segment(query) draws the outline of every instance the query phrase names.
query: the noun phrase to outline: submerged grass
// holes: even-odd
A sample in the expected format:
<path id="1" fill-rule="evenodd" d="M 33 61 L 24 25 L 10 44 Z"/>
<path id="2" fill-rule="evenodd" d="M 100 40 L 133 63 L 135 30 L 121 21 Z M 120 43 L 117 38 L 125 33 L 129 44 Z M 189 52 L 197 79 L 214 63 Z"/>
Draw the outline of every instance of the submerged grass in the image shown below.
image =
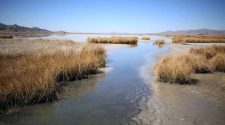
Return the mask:
<path id="1" fill-rule="evenodd" d="M 137 44 L 138 41 L 138 37 L 104 37 L 90 38 L 90 37 L 86 40 L 90 43 L 102 43 L 117 44 Z"/>
<path id="2" fill-rule="evenodd" d="M 60 89 L 59 85 L 64 81 L 75 80 L 87 77 L 88 73 L 89 74 L 95 73 L 99 67 L 103 67 L 105 64 L 105 51 L 102 47 L 95 45 L 87 45 L 81 46 L 74 43 L 70 43 L 62 48 L 56 44 L 51 51 L 47 50 L 39 52 L 23 54 L 25 53 L 11 55 L 1 54 L 0 57 L 0 107 L 0 111 L 4 111 L 10 108 L 10 107 L 37 103 L 46 102 L 58 99 L 58 93 Z M 34 41 L 30 40 L 28 41 L 35 43 L 39 40 Z M 48 40 L 48 42 L 53 42 L 55 41 Z M 53 44 L 51 43 L 45 43 L 48 44 Z"/>
<path id="3" fill-rule="evenodd" d="M 150 40 L 150 37 L 149 37 L 145 36 L 147 37 L 142 37 L 142 40 Z"/>
<path id="4" fill-rule="evenodd" d="M 177 83 L 184 84 L 189 83 L 193 83 L 194 80 L 191 78 L 191 74 L 196 73 L 206 73 L 215 71 L 224 72 L 225 72 L 225 46 L 217 46 L 213 46 L 204 48 L 192 48 L 189 52 L 189 54 L 174 56 L 168 56 L 164 57 L 155 65 L 154 70 L 155 75 L 158 80 L 166 82 Z"/>

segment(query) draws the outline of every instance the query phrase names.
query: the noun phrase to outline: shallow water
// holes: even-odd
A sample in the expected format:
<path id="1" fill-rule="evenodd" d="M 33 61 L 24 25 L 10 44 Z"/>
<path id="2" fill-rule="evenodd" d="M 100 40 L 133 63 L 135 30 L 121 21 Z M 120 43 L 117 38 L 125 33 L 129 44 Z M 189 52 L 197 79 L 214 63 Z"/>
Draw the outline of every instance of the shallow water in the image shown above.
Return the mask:
<path id="1" fill-rule="evenodd" d="M 62 99 L 55 103 L 39 104 L 25 107 L 21 108 L 17 111 L 9 114 L 0 116 L 0 124 L 5 124 L 30 125 L 28 124 L 37 125 L 63 125 L 71 124 L 78 125 L 105 125 L 138 124 L 132 120 L 133 116 L 144 109 L 140 107 L 146 102 L 146 98 L 152 93 L 150 85 L 149 87 L 140 76 L 140 69 L 146 62 L 146 54 L 156 52 L 165 51 L 166 47 L 160 48 L 152 44 L 154 40 L 162 36 L 152 36 L 150 41 L 140 41 L 137 46 L 133 46 L 126 48 L 117 49 L 112 51 L 107 52 L 107 56 L 108 60 L 107 65 L 111 70 L 107 73 L 91 76 L 87 79 L 71 82 L 63 86 L 64 90 L 62 94 Z M 85 40 L 88 36 L 82 36 L 82 35 L 76 38 Z M 148 63 L 150 59 L 154 63 L 155 58 L 148 57 Z M 73 38 L 75 41 L 76 35 L 74 36 L 70 36 L 67 38 Z M 150 73 L 148 77 L 151 77 Z"/>

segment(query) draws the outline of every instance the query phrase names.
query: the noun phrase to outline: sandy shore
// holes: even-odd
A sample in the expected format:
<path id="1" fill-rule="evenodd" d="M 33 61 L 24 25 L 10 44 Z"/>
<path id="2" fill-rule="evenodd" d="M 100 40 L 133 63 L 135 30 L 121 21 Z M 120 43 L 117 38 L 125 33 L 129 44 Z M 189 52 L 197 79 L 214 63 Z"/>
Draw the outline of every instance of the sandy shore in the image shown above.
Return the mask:
<path id="1" fill-rule="evenodd" d="M 153 90 L 153 94 L 150 96 L 148 101 L 146 105 L 142 106 L 143 111 L 137 115 L 134 119 L 140 124 L 149 125 L 207 125 L 224 125 L 225 123 L 225 73 L 218 73 L 200 74 L 196 74 L 192 76 L 198 80 L 197 84 L 191 85 L 184 85 L 164 83 L 159 82 L 148 76 L 153 75 L 152 68 L 154 64 L 148 64 L 143 67 L 141 72 L 141 76 L 150 86 Z M 174 44 L 170 44 L 166 46 L 169 47 L 169 51 L 165 54 L 180 54 L 187 53 L 190 48 L 195 47 L 209 46 L 213 44 L 194 44 L 184 45 Z M 158 59 L 166 53 L 162 54 L 154 54 L 150 55 Z"/>

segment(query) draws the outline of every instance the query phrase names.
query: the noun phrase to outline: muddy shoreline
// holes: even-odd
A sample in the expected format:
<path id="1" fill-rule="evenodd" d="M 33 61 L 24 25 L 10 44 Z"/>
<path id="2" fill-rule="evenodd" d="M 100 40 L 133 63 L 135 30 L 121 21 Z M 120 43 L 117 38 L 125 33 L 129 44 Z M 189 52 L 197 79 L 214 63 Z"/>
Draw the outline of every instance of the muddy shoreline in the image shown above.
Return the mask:
<path id="1" fill-rule="evenodd" d="M 183 85 L 164 83 L 159 82 L 149 75 L 153 75 L 153 68 L 154 64 L 152 63 L 148 64 L 149 60 L 146 65 L 141 68 L 140 75 L 148 85 L 152 88 L 153 94 L 149 96 L 148 100 L 146 104 L 142 106 L 142 111 L 137 115 L 133 119 L 139 124 L 150 125 L 159 124 L 172 125 L 176 124 L 187 125 L 193 125 L 197 124 L 206 125 L 213 125 L 211 124 L 224 125 L 225 123 L 225 99 L 224 101 L 225 95 L 224 87 L 225 79 L 225 73 L 221 73 L 199 74 L 192 76 L 198 79 L 197 84 L 193 85 Z M 161 56 L 163 56 L 168 54 L 172 55 L 177 54 L 187 53 L 191 47 L 199 47 L 213 45 L 211 44 L 194 44 L 186 45 L 172 44 L 165 46 L 169 49 L 162 53 L 157 53 L 149 54 L 146 58 L 150 56 L 154 56 L 158 61 Z"/>

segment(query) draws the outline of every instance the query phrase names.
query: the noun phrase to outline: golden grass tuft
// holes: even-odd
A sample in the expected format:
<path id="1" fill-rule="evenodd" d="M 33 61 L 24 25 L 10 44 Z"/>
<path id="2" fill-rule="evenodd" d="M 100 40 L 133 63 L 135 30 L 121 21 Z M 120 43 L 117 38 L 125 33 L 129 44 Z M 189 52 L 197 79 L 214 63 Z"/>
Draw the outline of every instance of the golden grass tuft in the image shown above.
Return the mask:
<path id="1" fill-rule="evenodd" d="M 154 69 L 156 76 L 157 79 L 164 82 L 177 83 L 175 82 L 183 84 L 184 83 L 189 83 L 191 82 L 191 78 L 190 76 L 193 72 L 193 70 L 190 64 L 187 62 L 185 57 L 181 56 L 174 56 L 176 57 L 170 56 L 164 56 L 159 62 L 154 68 Z"/>
<path id="2" fill-rule="evenodd" d="M 160 45 L 165 44 L 165 40 L 163 39 L 159 39 L 155 41 L 155 44 L 159 46 Z"/>
<path id="3" fill-rule="evenodd" d="M 221 72 L 225 72 L 225 54 L 220 53 L 215 56 L 210 60 L 210 64 L 212 68 L 212 70 Z"/>
<path id="4" fill-rule="evenodd" d="M 145 36 L 147 37 L 142 37 L 142 40 L 150 40 L 150 37 L 149 37 Z"/>
<path id="5" fill-rule="evenodd" d="M 90 43 L 101 43 L 116 44 L 137 44 L 138 41 L 138 37 L 101 37 L 103 38 L 99 37 L 95 38 L 90 38 L 90 37 L 86 40 Z"/>
<path id="6" fill-rule="evenodd" d="M 158 80 L 166 82 L 177 83 L 181 83 L 181 84 L 194 82 L 193 81 L 190 77 L 192 73 L 206 73 L 215 71 L 224 72 L 225 72 L 225 46 L 210 46 L 212 47 L 200 48 L 192 48 L 188 54 L 176 56 L 167 56 L 162 58 L 155 66 L 154 72 Z"/>
<path id="7" fill-rule="evenodd" d="M 208 61 L 206 57 L 200 55 L 188 54 L 188 57 L 191 63 L 192 67 L 194 71 L 194 73 L 207 73 L 211 72 L 210 69 L 209 61 Z"/>
<path id="8" fill-rule="evenodd" d="M 53 47 L 56 49 L 53 51 L 43 50 L 39 52 L 32 53 L 26 54 L 4 55 L 0 55 L 0 107 L 0 111 L 3 111 L 11 107 L 19 105 L 24 105 L 37 103 L 50 101 L 54 100 L 58 98 L 58 93 L 60 89 L 59 85 L 64 81 L 75 80 L 87 77 L 88 73 L 89 74 L 95 73 L 99 67 L 105 66 L 105 51 L 102 47 L 95 45 L 87 45 L 76 47 L 79 45 L 70 43 L 67 47 L 61 48 L 57 46 Z M 35 42 L 31 40 L 34 43 L 39 42 L 36 40 Z M 51 42 L 51 40 L 47 41 Z M 50 44 L 52 43 L 45 43 Z"/>
<path id="9" fill-rule="evenodd" d="M 220 53 L 225 54 L 225 46 L 221 45 L 214 45 L 210 47 L 198 48 L 191 48 L 189 52 L 189 53 L 194 54 L 205 56 L 207 59 L 211 59 L 213 57 L 218 53 Z"/>

